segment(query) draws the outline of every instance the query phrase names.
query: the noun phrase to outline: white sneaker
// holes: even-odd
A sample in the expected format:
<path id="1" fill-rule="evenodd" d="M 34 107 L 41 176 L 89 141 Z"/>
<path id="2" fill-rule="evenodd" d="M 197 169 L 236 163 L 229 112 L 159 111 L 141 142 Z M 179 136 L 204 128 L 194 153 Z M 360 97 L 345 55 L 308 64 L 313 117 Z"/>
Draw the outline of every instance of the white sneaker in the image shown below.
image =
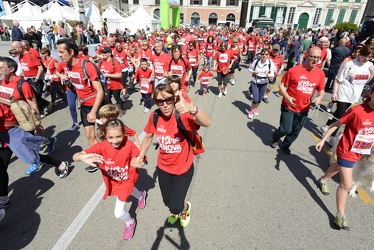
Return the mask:
<path id="1" fill-rule="evenodd" d="M 259 115 L 257 108 L 255 109 L 253 109 L 253 114 L 257 116 Z"/>
<path id="2" fill-rule="evenodd" d="M 221 98 L 222 97 L 222 93 L 221 91 L 218 95 L 218 98 Z"/>
<path id="3" fill-rule="evenodd" d="M 226 97 L 227 93 L 227 88 L 228 87 L 224 88 L 223 92 L 223 96 L 224 94 Z"/>
<path id="4" fill-rule="evenodd" d="M 323 135 L 326 133 L 329 127 L 330 126 L 324 125 L 320 127 L 320 131 L 322 134 Z"/>
<path id="5" fill-rule="evenodd" d="M 230 85 L 234 85 L 236 81 L 235 79 L 231 79 L 230 83 L 232 84 Z"/>
<path id="6" fill-rule="evenodd" d="M 148 110 L 150 109 L 146 108 L 144 109 L 144 113 L 146 113 L 150 111 Z"/>
<path id="7" fill-rule="evenodd" d="M 250 112 L 249 110 L 248 117 L 250 119 L 254 118 L 253 117 L 253 114 L 252 109 Z"/>

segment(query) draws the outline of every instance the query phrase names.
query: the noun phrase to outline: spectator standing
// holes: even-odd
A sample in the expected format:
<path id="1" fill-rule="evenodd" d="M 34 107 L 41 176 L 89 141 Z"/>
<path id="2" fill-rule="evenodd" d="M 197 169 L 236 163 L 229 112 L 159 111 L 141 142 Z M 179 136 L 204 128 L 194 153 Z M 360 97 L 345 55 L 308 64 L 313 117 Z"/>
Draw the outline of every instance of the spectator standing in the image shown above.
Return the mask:
<path id="1" fill-rule="evenodd" d="M 23 40 L 23 35 L 20 28 L 18 27 L 20 26 L 19 22 L 15 20 L 13 23 L 12 29 L 11 31 L 12 41 L 19 41 Z"/>

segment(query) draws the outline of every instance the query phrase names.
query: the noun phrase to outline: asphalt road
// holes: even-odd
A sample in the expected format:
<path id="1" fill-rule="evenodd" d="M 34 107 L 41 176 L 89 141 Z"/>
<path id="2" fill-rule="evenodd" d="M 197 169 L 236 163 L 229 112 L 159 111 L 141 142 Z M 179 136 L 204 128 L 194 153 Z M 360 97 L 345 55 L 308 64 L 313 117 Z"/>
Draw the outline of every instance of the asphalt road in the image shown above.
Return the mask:
<path id="1" fill-rule="evenodd" d="M 137 203 L 131 198 L 127 207 L 138 222 L 134 237 L 129 242 L 122 239 L 124 223 L 114 217 L 115 197 L 110 197 L 103 201 L 102 177 L 100 173 L 86 173 L 84 164 L 76 162 L 65 180 L 58 177 L 53 167 L 45 166 L 31 177 L 24 174 L 28 166 L 15 158 L 9 167 L 11 205 L 6 211 L 6 217 L 0 224 L 0 249 L 192 249 L 372 249 L 374 242 L 371 226 L 374 222 L 373 195 L 360 190 L 360 197 L 348 199 L 346 213 L 351 232 L 336 230 L 332 222 L 335 212 L 335 191 L 338 185 L 338 177 L 329 182 L 331 194 L 325 197 L 317 188 L 317 180 L 328 167 L 329 157 L 327 153 L 318 153 L 313 147 L 320 136 L 317 128 L 326 122 L 327 115 L 319 112 L 314 114 L 315 120 L 308 120 L 299 137 L 291 147 L 291 155 L 287 156 L 282 151 L 269 147 L 271 135 L 279 124 L 281 98 L 272 93 L 269 98 L 270 104 L 260 104 L 258 116 L 251 120 L 246 117 L 249 106 L 247 90 L 251 74 L 244 68 L 237 76 L 237 84 L 228 87 L 228 95 L 218 99 L 216 81 L 212 80 L 210 92 L 205 98 L 196 94 L 193 87 L 189 93 L 191 99 L 211 117 L 211 127 L 200 129 L 207 151 L 195 160 L 195 173 L 187 198 L 192 204 L 191 221 L 188 227 L 182 228 L 178 225 L 171 226 L 167 224 L 168 209 L 163 205 L 155 171 L 157 152 L 151 147 L 148 152 L 149 164 L 141 170 L 137 188 L 148 191 L 147 207 L 143 211 L 136 210 Z M 51 155 L 58 159 L 72 161 L 72 155 L 88 146 L 82 126 L 77 132 L 68 132 L 72 122 L 66 105 L 57 103 L 57 111 L 44 118 L 45 136 L 56 136 L 58 140 L 55 151 Z M 139 104 L 140 93 L 134 92 L 127 103 L 128 111 L 122 119 L 127 126 L 136 130 L 139 135 L 143 130 L 149 116 Z M 0 45 L 2 56 L 7 50 L 7 45 Z"/>

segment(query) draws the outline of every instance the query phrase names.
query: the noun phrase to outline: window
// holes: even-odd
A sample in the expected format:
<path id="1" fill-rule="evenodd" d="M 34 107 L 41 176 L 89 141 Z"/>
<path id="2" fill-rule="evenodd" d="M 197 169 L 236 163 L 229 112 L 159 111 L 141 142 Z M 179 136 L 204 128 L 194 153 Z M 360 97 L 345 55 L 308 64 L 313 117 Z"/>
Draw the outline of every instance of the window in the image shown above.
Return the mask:
<path id="1" fill-rule="evenodd" d="M 160 9 L 155 9 L 153 13 L 153 18 L 159 20 L 160 18 Z"/>
<path id="2" fill-rule="evenodd" d="M 355 0 L 355 3 L 361 3 L 361 0 Z"/>
<path id="3" fill-rule="evenodd" d="M 355 22 L 358 11 L 359 10 L 352 10 L 351 13 L 349 20 L 349 22 L 355 23 L 353 22 Z"/>
<path id="4" fill-rule="evenodd" d="M 313 25 L 318 25 L 319 23 L 320 18 L 322 10 L 322 8 L 317 8 L 315 13 L 313 21 Z"/>
<path id="5" fill-rule="evenodd" d="M 331 2 L 337 2 L 337 0 L 331 0 Z"/>
<path id="6" fill-rule="evenodd" d="M 343 2 L 349 2 L 349 0 L 343 0 Z"/>
<path id="7" fill-rule="evenodd" d="M 252 19 L 256 19 L 259 18 L 260 7 L 258 6 L 254 6 L 253 10 L 253 14 Z"/>
<path id="8" fill-rule="evenodd" d="M 160 0 L 155 0 L 155 5 L 160 5 Z"/>
<path id="9" fill-rule="evenodd" d="M 239 0 L 226 0 L 226 6 L 238 6 L 239 2 Z"/>
<path id="10" fill-rule="evenodd" d="M 290 24 L 292 24 L 294 20 L 294 18 L 296 7 L 290 7 L 290 9 L 287 23 Z"/>
<path id="11" fill-rule="evenodd" d="M 220 6 L 221 2 L 221 0 L 209 0 L 208 3 L 208 5 Z"/>
<path id="12" fill-rule="evenodd" d="M 325 21 L 324 26 L 330 26 L 331 22 L 330 22 L 332 19 L 334 11 L 334 9 L 328 9 L 328 10 Z"/>
<path id="13" fill-rule="evenodd" d="M 209 16 L 208 20 L 208 24 L 211 25 L 215 25 L 217 24 L 218 16 L 216 13 L 211 13 Z"/>
<path id="14" fill-rule="evenodd" d="M 190 0 L 190 5 L 202 5 L 202 0 Z"/>
<path id="15" fill-rule="evenodd" d="M 200 23 L 200 15 L 196 12 L 194 12 L 191 16 L 191 25 L 199 25 Z"/>
<path id="16" fill-rule="evenodd" d="M 133 4 L 139 4 L 139 0 L 133 0 Z"/>
<path id="17" fill-rule="evenodd" d="M 278 7 L 277 10 L 276 19 L 276 23 L 281 24 L 283 23 L 283 16 L 284 8 L 282 7 Z"/>
<path id="18" fill-rule="evenodd" d="M 266 7 L 265 10 L 265 16 L 268 18 L 270 18 L 271 14 L 272 7 Z"/>
<path id="19" fill-rule="evenodd" d="M 346 10 L 347 9 L 341 9 L 339 12 L 338 16 L 337 21 L 336 23 L 340 23 L 343 22 Z"/>
<path id="20" fill-rule="evenodd" d="M 184 23 L 184 13 L 180 13 L 180 22 L 181 24 Z"/>
<path id="21" fill-rule="evenodd" d="M 235 23 L 235 19 L 236 19 L 234 14 L 231 13 L 226 16 L 226 21 L 231 21 Z"/>

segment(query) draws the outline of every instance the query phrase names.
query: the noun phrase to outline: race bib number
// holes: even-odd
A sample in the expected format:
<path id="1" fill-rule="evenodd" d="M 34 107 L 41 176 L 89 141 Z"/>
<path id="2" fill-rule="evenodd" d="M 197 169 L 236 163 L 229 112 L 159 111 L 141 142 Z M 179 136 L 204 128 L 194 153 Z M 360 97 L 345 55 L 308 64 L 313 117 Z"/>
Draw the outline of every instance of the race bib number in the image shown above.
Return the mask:
<path id="1" fill-rule="evenodd" d="M 205 85 L 205 86 L 209 85 L 209 77 L 201 77 L 201 85 Z"/>
<path id="2" fill-rule="evenodd" d="M 149 87 L 150 87 L 149 83 L 147 79 L 142 79 L 140 86 L 140 92 L 145 94 L 148 93 Z"/>
<path id="3" fill-rule="evenodd" d="M 190 66 L 195 66 L 197 61 L 195 57 L 189 57 L 189 63 L 192 65 Z"/>
<path id="4" fill-rule="evenodd" d="M 183 67 L 178 65 L 171 65 L 171 68 L 170 68 L 173 75 L 179 75 L 177 76 L 182 77 L 184 72 Z"/>
<path id="5" fill-rule="evenodd" d="M 374 135 L 363 135 L 357 134 L 359 135 L 356 135 L 354 142 L 350 151 L 356 153 L 361 154 L 370 155 L 372 146 L 373 146 L 374 140 Z"/>
<path id="6" fill-rule="evenodd" d="M 0 86 L 0 98 L 8 100 L 10 100 L 13 94 L 14 90 L 13 88 L 3 87 L 5 86 Z"/>
<path id="7" fill-rule="evenodd" d="M 81 81 L 80 74 L 77 72 L 73 72 L 69 71 L 68 74 L 70 80 L 73 85 L 76 89 L 83 89 L 84 87 L 84 86 Z"/>
<path id="8" fill-rule="evenodd" d="M 355 74 L 353 75 L 352 84 L 359 85 L 364 85 L 367 81 L 369 78 L 369 74 Z"/>

